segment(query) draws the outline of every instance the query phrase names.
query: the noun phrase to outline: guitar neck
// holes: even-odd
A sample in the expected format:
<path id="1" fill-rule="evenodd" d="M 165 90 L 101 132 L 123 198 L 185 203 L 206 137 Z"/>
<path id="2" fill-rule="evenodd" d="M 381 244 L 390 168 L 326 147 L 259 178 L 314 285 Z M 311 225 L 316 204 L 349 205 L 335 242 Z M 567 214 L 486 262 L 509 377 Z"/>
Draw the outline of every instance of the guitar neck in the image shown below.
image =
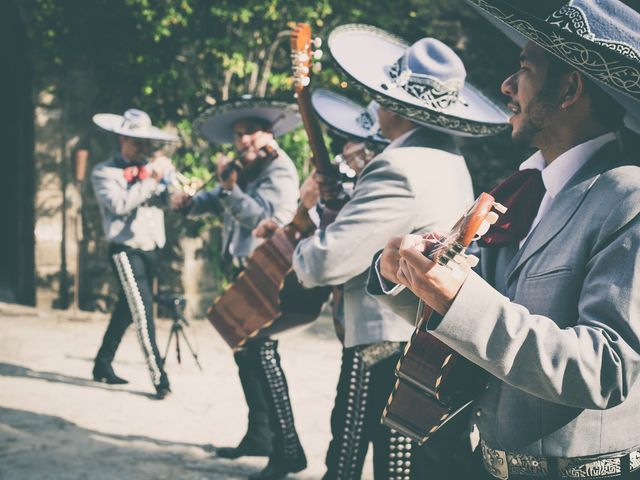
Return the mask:
<path id="1" fill-rule="evenodd" d="M 335 172 L 332 165 L 329 153 L 325 144 L 319 120 L 313 110 L 309 88 L 302 88 L 297 91 L 297 101 L 304 127 L 308 137 L 313 156 L 312 162 L 318 173 L 331 176 L 335 176 Z"/>

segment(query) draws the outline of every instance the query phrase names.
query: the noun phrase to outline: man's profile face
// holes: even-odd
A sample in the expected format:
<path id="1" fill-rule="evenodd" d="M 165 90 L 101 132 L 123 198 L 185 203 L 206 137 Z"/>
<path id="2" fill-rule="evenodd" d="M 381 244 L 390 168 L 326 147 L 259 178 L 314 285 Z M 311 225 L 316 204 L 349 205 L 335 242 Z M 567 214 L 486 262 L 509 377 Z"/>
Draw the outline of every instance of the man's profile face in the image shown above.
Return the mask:
<path id="1" fill-rule="evenodd" d="M 121 154 L 127 159 L 133 163 L 141 164 L 146 162 L 151 152 L 152 145 L 150 140 L 123 136 L 119 137 L 120 150 Z"/>
<path id="2" fill-rule="evenodd" d="M 530 41 L 523 49 L 520 56 L 520 69 L 503 81 L 501 88 L 502 93 L 510 97 L 508 107 L 513 113 L 509 120 L 512 127 L 512 139 L 527 146 L 539 146 L 540 139 L 544 136 L 545 130 L 550 128 L 552 117 L 560 109 L 559 94 L 557 86 L 549 84 L 547 75 L 549 67 L 547 56 L 544 50 Z"/>
<path id="3" fill-rule="evenodd" d="M 258 158 L 258 153 L 261 148 L 267 145 L 273 140 L 273 136 L 271 132 L 265 131 L 265 127 L 258 122 L 253 120 L 239 120 L 233 124 L 234 140 L 234 144 L 240 156 L 241 162 L 246 165 L 251 163 Z"/>

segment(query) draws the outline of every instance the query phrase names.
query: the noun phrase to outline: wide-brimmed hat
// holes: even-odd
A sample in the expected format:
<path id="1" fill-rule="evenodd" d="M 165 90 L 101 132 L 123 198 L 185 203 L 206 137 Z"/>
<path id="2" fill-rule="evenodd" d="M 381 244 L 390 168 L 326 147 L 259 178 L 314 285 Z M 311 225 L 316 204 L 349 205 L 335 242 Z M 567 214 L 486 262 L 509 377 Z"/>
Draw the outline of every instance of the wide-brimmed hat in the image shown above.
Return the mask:
<path id="1" fill-rule="evenodd" d="M 311 99 L 313 107 L 319 117 L 327 126 L 338 134 L 353 139 L 363 141 L 371 141 L 381 144 L 389 143 L 389 140 L 381 136 L 377 113 L 379 106 L 377 102 L 372 101 L 365 107 L 340 94 L 324 89 L 319 88 L 312 92 Z"/>
<path id="2" fill-rule="evenodd" d="M 521 47 L 531 41 L 590 77 L 626 109 L 628 114 L 625 121 L 630 128 L 640 132 L 640 13 L 617 0 L 572 0 L 544 19 L 514 6 L 513 2 L 498 0 L 468 0 L 479 12 Z"/>
<path id="3" fill-rule="evenodd" d="M 247 95 L 239 98 L 221 103 L 210 108 L 200 115 L 194 123 L 194 129 L 210 142 L 220 144 L 234 142 L 233 125 L 240 120 L 247 119 L 260 119 L 269 125 L 274 137 L 278 137 L 293 130 L 299 126 L 302 121 L 296 104 L 267 98 L 255 98 Z"/>
<path id="4" fill-rule="evenodd" d="M 412 120 L 433 128 L 460 136 L 484 136 L 496 134 L 509 128 L 507 113 L 466 81 L 466 71 L 460 58 L 445 44 L 433 38 L 424 38 L 411 45 L 401 39 L 382 30 L 368 25 L 350 24 L 333 29 L 328 38 L 328 49 L 340 69 L 382 106 Z"/>
<path id="5" fill-rule="evenodd" d="M 179 136 L 166 132 L 152 125 L 151 119 L 147 113 L 141 110 L 135 109 L 129 109 L 121 115 L 106 113 L 97 114 L 93 116 L 93 122 L 99 127 L 106 131 L 123 136 L 135 138 L 167 142 L 179 142 Z"/>

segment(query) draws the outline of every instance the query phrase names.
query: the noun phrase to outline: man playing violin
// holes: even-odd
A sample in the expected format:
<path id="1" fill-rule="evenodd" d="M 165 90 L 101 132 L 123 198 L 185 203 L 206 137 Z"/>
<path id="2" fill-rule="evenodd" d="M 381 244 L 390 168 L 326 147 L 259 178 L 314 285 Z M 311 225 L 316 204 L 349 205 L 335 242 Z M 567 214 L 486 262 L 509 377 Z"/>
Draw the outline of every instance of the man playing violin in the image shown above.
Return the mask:
<path id="1" fill-rule="evenodd" d="M 274 217 L 280 223 L 287 223 L 292 219 L 297 207 L 299 181 L 294 163 L 274 139 L 300 125 L 298 113 L 289 104 L 261 99 L 243 98 L 215 106 L 203 114 L 196 122 L 196 129 L 210 142 L 218 144 L 234 143 L 237 157 L 225 156 L 220 159 L 216 167 L 219 185 L 210 191 L 198 193 L 192 198 L 183 193 L 176 193 L 172 199 L 173 207 L 187 210 L 189 215 L 213 214 L 223 218 L 223 253 L 233 264 L 237 273 L 241 271 L 247 259 L 262 240 L 252 235 L 252 231 L 262 219 Z M 247 432 L 237 447 L 229 448 L 217 448 L 216 455 L 226 458 L 237 458 L 243 456 L 269 456 L 267 468 L 250 478 L 263 480 L 281 478 L 290 472 L 296 472 L 306 468 L 306 458 L 295 428 L 286 379 L 280 363 L 276 340 L 268 338 L 251 338 L 233 353 L 238 366 L 240 379 L 249 410 Z"/>

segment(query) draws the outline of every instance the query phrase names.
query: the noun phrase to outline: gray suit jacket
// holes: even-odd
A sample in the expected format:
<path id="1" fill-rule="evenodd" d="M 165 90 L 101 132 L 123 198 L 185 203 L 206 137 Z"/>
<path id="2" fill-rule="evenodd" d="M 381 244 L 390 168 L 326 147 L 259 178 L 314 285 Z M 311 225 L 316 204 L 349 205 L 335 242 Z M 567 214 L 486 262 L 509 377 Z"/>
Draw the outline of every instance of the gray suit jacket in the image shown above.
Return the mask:
<path id="1" fill-rule="evenodd" d="M 223 252 L 228 248 L 230 254 L 236 257 L 248 257 L 263 240 L 252 236 L 252 231 L 262 219 L 273 217 L 282 224 L 290 222 L 296 210 L 299 193 L 299 180 L 295 166 L 289 156 L 282 149 L 278 148 L 278 156 L 252 181 L 242 190 L 236 185 L 229 196 L 221 196 L 220 186 L 209 191 L 198 193 L 194 198 L 190 214 L 197 215 L 207 213 L 211 213 L 223 216 Z"/>
<path id="2" fill-rule="evenodd" d="M 124 176 L 123 169 L 131 165 L 122 158 L 119 153 L 94 167 L 91 174 L 91 180 L 94 192 L 98 201 L 102 219 L 103 230 L 106 238 L 110 243 L 126 245 L 148 251 L 163 247 L 166 241 L 163 208 L 167 206 L 167 188 L 165 184 L 149 178 L 129 184 Z"/>
<path id="3" fill-rule="evenodd" d="M 370 257 L 384 245 L 390 236 L 430 229 L 448 228 L 472 201 L 471 179 L 464 160 L 451 144 L 451 138 L 435 132 L 421 129 L 410 135 L 400 147 L 386 150 L 373 159 L 364 169 L 356 184 L 352 197 L 339 213 L 335 222 L 324 230 L 317 230 L 313 236 L 300 242 L 294 253 L 293 267 L 303 285 L 310 287 L 322 285 L 344 285 L 344 293 L 337 317 L 345 324 L 345 347 L 384 341 L 408 341 L 413 327 L 365 293 L 365 286 Z"/>
<path id="4" fill-rule="evenodd" d="M 615 141 L 597 152 L 556 197 L 547 212 L 520 250 L 516 246 L 484 250 L 481 261 L 484 279 L 475 273 L 470 274 L 446 315 L 429 322 L 429 327 L 435 336 L 495 376 L 489 388 L 478 401 L 475 419 L 484 440 L 493 448 L 536 455 L 560 457 L 586 456 L 626 450 L 640 445 L 640 305 L 640 168 L 621 152 Z M 386 300 L 405 306 L 399 310 L 410 316 L 416 304 L 407 292 Z"/>

